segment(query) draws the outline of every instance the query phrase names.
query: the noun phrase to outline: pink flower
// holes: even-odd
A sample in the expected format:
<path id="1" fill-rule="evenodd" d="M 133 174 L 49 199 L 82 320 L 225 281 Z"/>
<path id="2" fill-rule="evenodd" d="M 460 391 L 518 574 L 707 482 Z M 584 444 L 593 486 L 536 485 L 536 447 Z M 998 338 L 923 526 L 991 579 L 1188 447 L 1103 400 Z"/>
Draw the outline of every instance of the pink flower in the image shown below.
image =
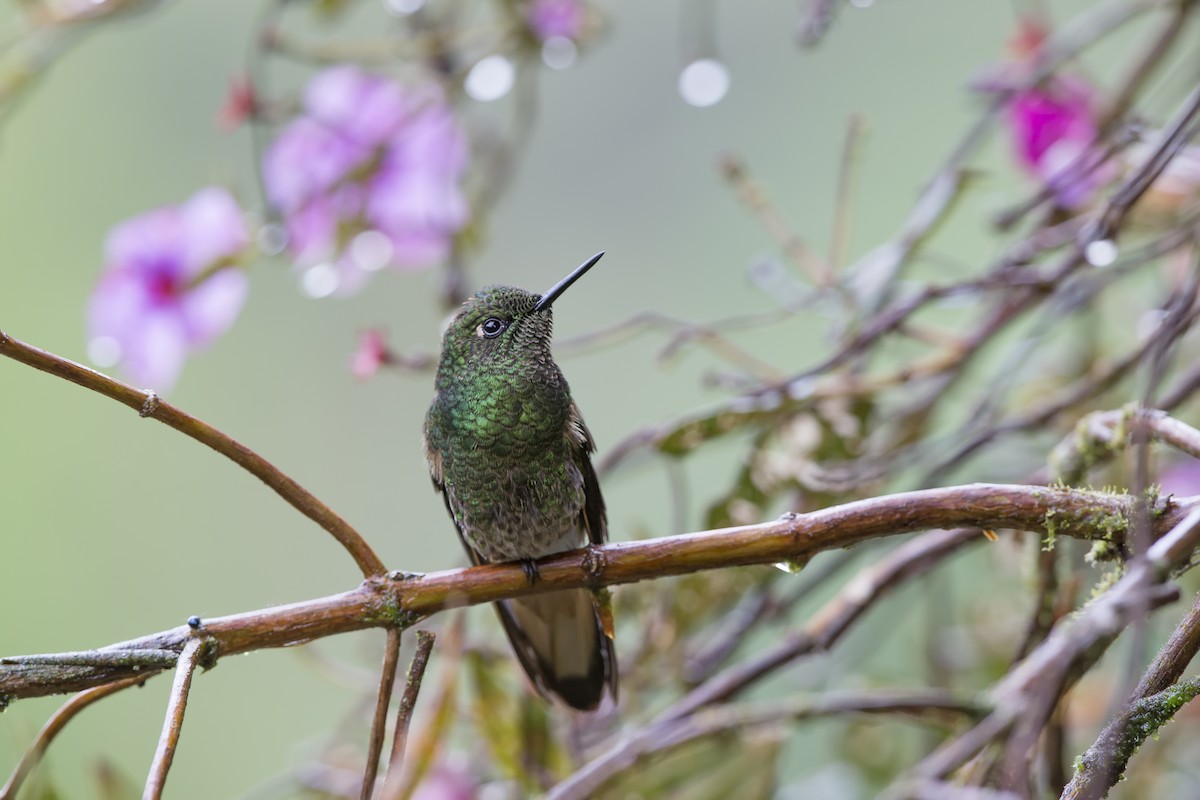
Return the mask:
<path id="1" fill-rule="evenodd" d="M 582 32 L 586 19 L 586 13 L 582 0 L 530 0 L 527 17 L 530 28 L 538 39 L 543 41 L 555 37 L 577 40 Z"/>
<path id="2" fill-rule="evenodd" d="M 1077 209 L 1087 204 L 1098 189 L 1114 177 L 1112 166 L 1104 162 L 1103 148 L 1099 147 L 1096 104 L 1091 86 L 1081 78 L 1068 75 L 1051 75 L 1036 85 L 1026 87 L 1031 69 L 1035 69 L 1047 32 L 1045 22 L 1032 18 L 1023 18 L 1010 46 L 1019 58 L 992 70 L 976 86 L 987 91 L 1012 91 L 1005 110 L 1005 118 L 1016 160 L 1025 171 L 1051 189 L 1058 204 L 1066 209 Z"/>
<path id="3" fill-rule="evenodd" d="M 1097 128 L 1091 89 L 1083 80 L 1067 76 L 1052 76 L 1041 86 L 1014 93 L 1006 110 L 1006 118 L 1018 162 L 1032 175 L 1040 179 L 1054 191 L 1059 205 L 1069 209 L 1079 208 L 1089 201 L 1097 189 L 1111 177 L 1111 169 L 1098 167 L 1103 155 L 1097 143 Z"/>
<path id="4" fill-rule="evenodd" d="M 110 232 L 106 242 L 106 267 L 90 298 L 88 311 L 89 349 L 95 361 L 119 365 L 123 373 L 138 384 L 166 392 L 174 385 L 189 352 L 206 346 L 231 327 L 244 302 L 249 284 L 243 271 L 225 265 L 244 249 L 248 240 L 242 213 L 231 196 L 222 189 L 207 187 L 180 206 L 157 209 L 121 223 Z"/>
<path id="5" fill-rule="evenodd" d="M 224 133 L 231 133 L 243 124 L 246 120 L 251 119 L 259 112 L 259 101 L 254 87 L 248 74 L 242 73 L 233 76 L 230 80 L 229 89 L 225 102 L 218 112 L 216 118 L 216 123 L 219 130 Z"/>
<path id="6" fill-rule="evenodd" d="M 1159 474 L 1160 495 L 1165 496 L 1172 495 L 1180 497 L 1194 496 L 1200 492 L 1200 463 L 1191 458 L 1172 458 Z"/>
<path id="7" fill-rule="evenodd" d="M 384 333 L 378 328 L 366 330 L 360 334 L 357 348 L 351 358 L 351 369 L 353 373 L 359 380 L 364 381 L 373 378 L 384 365 L 391 363 L 392 357 L 387 345 Z"/>
<path id="8" fill-rule="evenodd" d="M 474 800 L 478 794 L 478 781 L 463 767 L 444 764 L 435 765 L 418 785 L 412 796 L 413 800 Z"/>
<path id="9" fill-rule="evenodd" d="M 385 266 L 421 269 L 447 257 L 455 234 L 465 225 L 469 212 L 459 184 L 467 162 L 466 138 L 437 87 L 410 89 L 347 64 L 325 70 L 311 81 L 305 93 L 304 114 L 286 127 L 264 155 L 263 176 L 269 200 L 283 216 L 293 256 L 302 267 L 331 261 L 339 272 L 338 294 L 350 294 L 362 286 L 371 273 Z"/>

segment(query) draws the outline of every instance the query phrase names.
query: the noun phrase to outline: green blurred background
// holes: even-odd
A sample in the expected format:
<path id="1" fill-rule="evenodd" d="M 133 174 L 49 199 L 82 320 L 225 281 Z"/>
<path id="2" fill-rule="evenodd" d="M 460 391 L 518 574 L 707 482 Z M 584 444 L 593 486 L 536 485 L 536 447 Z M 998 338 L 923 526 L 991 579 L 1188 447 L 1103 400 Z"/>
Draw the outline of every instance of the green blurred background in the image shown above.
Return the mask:
<path id="1" fill-rule="evenodd" d="M 850 114 L 862 114 L 869 128 L 855 189 L 852 258 L 895 234 L 919 190 L 982 106 L 965 85 L 979 69 L 1002 58 L 1019 9 L 1007 1 L 912 0 L 843 7 L 831 38 L 813 51 L 795 44 L 796 3 L 718 4 L 715 31 L 718 53 L 732 71 L 732 88 L 724 101 L 708 109 L 689 108 L 677 96 L 676 78 L 685 56 L 681 3 L 603 3 L 609 29 L 566 72 L 543 71 L 535 132 L 511 187 L 484 227 L 486 244 L 469 268 L 472 283 L 507 282 L 540 291 L 598 248 L 608 258 L 556 307 L 558 336 L 577 335 L 648 309 L 695 321 L 770 308 L 773 302 L 747 281 L 746 267 L 774 246 L 717 172 L 719 154 L 736 151 L 818 253 L 828 246 L 839 160 Z M 0 359 L 0 655 L 83 649 L 178 625 L 189 615 L 214 616 L 338 592 L 357 584 L 355 566 L 328 537 L 245 473 L 193 442 L 102 397 Z M 212 122 L 231 74 L 241 69 L 260 2 L 175 2 L 91 31 L 52 67 L 0 125 L 0 330 L 65 356 L 85 361 L 84 306 L 101 266 L 104 235 L 113 224 L 150 208 L 183 200 L 202 184 L 225 183 L 251 208 L 259 207 L 249 133 L 220 135 Z M 421 571 L 461 565 L 464 559 L 422 463 L 418 434 L 431 391 L 431 374 L 386 374 L 365 385 L 352 379 L 347 366 L 359 329 L 384 324 L 396 347 L 435 350 L 442 318 L 438 273 L 386 273 L 349 301 L 303 298 L 287 264 L 264 262 L 252 268 L 252 295 L 233 331 L 191 362 L 169 399 L 267 456 L 358 526 L 390 567 Z M 316 751 L 362 695 L 288 650 L 228 659 L 198 680 L 168 790 L 173 798 L 235 797 Z M 656 362 L 663 336 L 650 333 L 613 347 L 569 356 L 560 361 L 602 450 L 636 428 L 668 419 L 719 397 L 699 380 L 715 362 L 693 350 L 665 365 Z M 48 764 L 69 797 L 84 797 L 92 766 L 105 757 L 140 784 L 153 752 L 170 680 L 162 678 L 89 709 L 54 743 Z M 1020 199 L 1024 189 L 998 140 L 986 150 L 969 212 L 938 241 L 957 263 L 978 265 L 996 250 L 984 213 Z M 614 539 L 674 533 L 663 470 L 648 462 L 615 474 L 605 485 Z M 759 357 L 788 370 L 811 363 L 824 351 L 823 319 L 743 337 Z M 18 702 L 0 718 L 0 773 L 5 774 L 59 699 Z M 688 466 L 693 500 L 685 526 L 698 526 L 706 490 L 726 484 L 736 467 L 715 453 Z M 326 652 L 373 669 L 382 637 L 366 634 L 318 644 Z M 1136 26 L 1094 51 L 1088 61 L 1102 79 L 1109 55 L 1119 57 Z M 504 118 L 506 100 L 472 112 Z M 1090 4 L 1054 3 L 1061 19 Z M 369 5 L 354 24 L 385 16 Z"/>

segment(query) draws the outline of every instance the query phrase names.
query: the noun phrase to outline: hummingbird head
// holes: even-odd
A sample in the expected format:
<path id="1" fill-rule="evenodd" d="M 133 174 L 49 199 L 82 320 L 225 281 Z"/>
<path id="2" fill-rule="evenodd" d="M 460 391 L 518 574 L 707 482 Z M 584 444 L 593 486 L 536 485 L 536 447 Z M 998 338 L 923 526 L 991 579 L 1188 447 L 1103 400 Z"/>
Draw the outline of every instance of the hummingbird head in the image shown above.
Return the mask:
<path id="1" fill-rule="evenodd" d="M 443 366 L 449 361 L 456 366 L 475 363 L 500 362 L 545 355 L 548 359 L 552 332 L 552 304 L 567 288 L 602 258 L 603 252 L 594 256 L 541 296 L 510 286 L 487 286 L 467 300 L 451 321 L 443 339 Z"/>

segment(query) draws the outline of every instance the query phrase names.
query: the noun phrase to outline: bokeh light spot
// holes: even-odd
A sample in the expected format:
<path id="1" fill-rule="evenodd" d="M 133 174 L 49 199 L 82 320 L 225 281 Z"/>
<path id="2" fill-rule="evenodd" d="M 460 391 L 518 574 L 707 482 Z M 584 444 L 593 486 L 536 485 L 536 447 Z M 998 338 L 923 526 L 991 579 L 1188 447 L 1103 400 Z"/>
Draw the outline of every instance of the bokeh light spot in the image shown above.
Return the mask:
<path id="1" fill-rule="evenodd" d="M 575 44 L 571 39 L 561 36 L 552 36 L 544 41 L 541 50 L 541 56 L 544 63 L 549 67 L 556 70 L 565 70 L 575 62 L 577 55 L 577 49 Z"/>
<path id="2" fill-rule="evenodd" d="M 301 288 L 306 295 L 313 298 L 323 298 L 332 295 L 337 289 L 340 282 L 338 271 L 333 265 L 326 263 L 320 263 L 306 270 L 301 277 Z"/>
<path id="3" fill-rule="evenodd" d="M 495 55 L 486 57 L 475 64 L 467 75 L 464 87 L 468 95 L 477 100 L 484 102 L 495 101 L 505 96 L 512 88 L 515 78 L 515 69 L 511 61 L 504 56 Z"/>
<path id="4" fill-rule="evenodd" d="M 711 58 L 702 58 L 689 63 L 680 73 L 678 83 L 678 91 L 685 102 L 696 107 L 706 107 L 716 104 L 725 96 L 730 86 L 730 73 L 722 62 Z"/>

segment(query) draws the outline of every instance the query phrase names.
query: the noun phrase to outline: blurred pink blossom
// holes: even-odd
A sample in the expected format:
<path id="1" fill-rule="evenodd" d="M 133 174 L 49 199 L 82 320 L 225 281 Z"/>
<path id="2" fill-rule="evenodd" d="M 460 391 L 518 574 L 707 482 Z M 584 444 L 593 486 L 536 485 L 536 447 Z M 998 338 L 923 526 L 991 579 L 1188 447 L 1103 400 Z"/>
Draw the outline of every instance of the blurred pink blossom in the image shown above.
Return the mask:
<path id="1" fill-rule="evenodd" d="M 1053 74 L 1032 86 L 1027 85 L 1031 70 L 1035 70 L 1047 32 L 1044 22 L 1031 18 L 1023 19 L 1010 45 L 1018 58 L 993 69 L 975 84 L 985 91 L 1011 91 L 1005 110 L 1005 121 L 1012 143 L 1015 159 L 1025 171 L 1051 189 L 1058 204 L 1066 209 L 1077 209 L 1089 203 L 1098 189 L 1113 178 L 1113 166 L 1104 162 L 1104 153 L 1097 140 L 1098 133 L 1096 96 L 1090 84 L 1078 76 Z"/>
<path id="2" fill-rule="evenodd" d="M 527 17 L 530 28 L 538 39 L 543 41 L 555 37 L 561 37 L 573 40 L 577 40 L 582 32 L 586 18 L 586 13 L 582 0 L 530 0 Z"/>
<path id="3" fill-rule="evenodd" d="M 391 355 L 387 345 L 384 332 L 376 327 L 362 332 L 359 337 L 357 348 L 351 358 L 351 369 L 354 375 L 360 380 L 365 381 L 370 379 L 376 375 L 381 367 L 391 362 Z"/>
<path id="4" fill-rule="evenodd" d="M 259 111 L 259 101 L 253 84 L 248 74 L 240 73 L 231 77 L 228 92 L 224 103 L 217 113 L 216 124 L 219 130 L 224 133 L 232 133 L 246 121 L 253 118 Z"/>
<path id="5" fill-rule="evenodd" d="M 1091 87 L 1081 79 L 1070 76 L 1051 76 L 1041 85 L 1014 93 L 1006 110 L 1006 119 L 1018 161 L 1032 175 L 1038 178 L 1054 191 L 1058 204 L 1065 208 L 1076 209 L 1089 202 L 1096 190 L 1111 178 L 1111 169 L 1099 167 L 1103 154 L 1097 143 L 1098 130 Z"/>
<path id="6" fill-rule="evenodd" d="M 419 268 L 433 265 L 448 255 L 454 235 L 467 223 L 468 207 L 459 186 L 467 161 L 467 139 L 437 87 L 406 88 L 387 78 L 369 74 L 353 65 L 342 65 L 321 72 L 308 84 L 304 99 L 304 113 L 283 130 L 264 155 L 263 176 L 269 200 L 282 215 L 289 234 L 289 249 L 301 267 L 329 262 L 338 268 L 337 294 L 357 292 L 373 272 L 384 267 Z"/>
<path id="7" fill-rule="evenodd" d="M 204 347 L 230 328 L 245 301 L 248 285 L 244 272 L 227 264 L 244 249 L 248 241 L 243 215 L 233 198 L 222 188 L 203 188 L 181 206 L 161 208 L 123 222 L 111 230 L 106 242 L 106 267 L 91 296 L 88 309 L 89 347 L 94 359 L 118 365 L 123 373 L 140 385 L 166 392 L 175 384 L 189 351 Z"/>
<path id="8" fill-rule="evenodd" d="M 473 800 L 478 796 L 477 781 L 469 776 L 464 770 L 454 769 L 441 764 L 431 770 L 420 783 L 412 796 L 413 800 Z"/>
<path id="9" fill-rule="evenodd" d="M 1200 494 L 1200 462 L 1191 458 L 1172 458 L 1160 472 L 1158 478 L 1161 495 L 1173 495 L 1179 497 L 1188 497 Z"/>

